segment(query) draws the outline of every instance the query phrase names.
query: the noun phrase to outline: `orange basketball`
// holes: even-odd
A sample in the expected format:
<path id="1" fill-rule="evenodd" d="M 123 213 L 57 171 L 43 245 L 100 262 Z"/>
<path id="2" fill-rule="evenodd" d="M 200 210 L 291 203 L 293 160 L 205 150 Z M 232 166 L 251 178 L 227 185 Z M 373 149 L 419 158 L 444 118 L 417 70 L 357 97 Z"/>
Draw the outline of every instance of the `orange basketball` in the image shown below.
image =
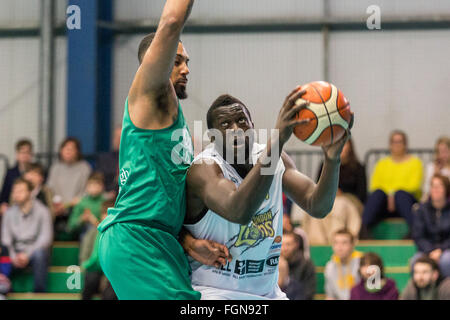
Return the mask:
<path id="1" fill-rule="evenodd" d="M 350 106 L 348 101 L 339 89 L 334 85 L 324 81 L 316 81 L 301 86 L 298 90 L 306 90 L 306 92 L 301 98 L 296 101 L 296 105 L 309 101 L 309 106 L 297 113 L 296 119 L 310 119 L 309 123 L 296 126 L 294 129 L 294 133 L 297 138 L 310 145 L 317 146 L 326 146 L 335 142 L 341 138 L 349 126 L 351 115 Z"/>

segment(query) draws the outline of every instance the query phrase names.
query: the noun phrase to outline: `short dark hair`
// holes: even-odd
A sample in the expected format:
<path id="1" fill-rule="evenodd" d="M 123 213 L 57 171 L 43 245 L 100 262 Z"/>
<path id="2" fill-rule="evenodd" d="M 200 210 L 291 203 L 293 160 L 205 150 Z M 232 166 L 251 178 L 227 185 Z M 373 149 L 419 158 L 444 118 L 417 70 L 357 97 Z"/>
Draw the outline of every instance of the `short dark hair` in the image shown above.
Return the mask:
<path id="1" fill-rule="evenodd" d="M 389 142 L 391 142 L 394 135 L 401 135 L 403 139 L 405 146 L 408 146 L 408 139 L 407 135 L 404 131 L 396 129 L 397 130 L 394 130 L 390 133 Z"/>
<path id="2" fill-rule="evenodd" d="M 139 45 L 138 52 L 138 58 L 139 64 L 141 64 L 145 55 L 153 40 L 156 34 L 156 32 L 152 32 L 144 37 L 141 41 Z M 178 42 L 182 42 L 181 40 Z"/>
<path id="3" fill-rule="evenodd" d="M 354 239 L 354 235 L 348 230 L 349 229 L 344 228 L 340 229 L 334 233 L 334 236 L 339 235 L 345 235 L 349 236 L 351 243 L 354 243 L 355 237 Z"/>
<path id="4" fill-rule="evenodd" d="M 32 142 L 28 139 L 22 139 L 20 140 L 16 143 L 15 150 L 18 151 L 23 147 L 25 146 L 29 146 L 31 150 L 33 147 Z"/>
<path id="5" fill-rule="evenodd" d="M 27 187 L 28 191 L 32 192 L 31 191 L 33 190 L 33 186 L 31 182 L 22 177 L 18 177 L 20 178 L 15 179 L 13 183 L 13 186 L 20 184 L 25 184 Z"/>
<path id="6" fill-rule="evenodd" d="M 440 269 L 438 263 L 425 254 L 422 254 L 414 263 L 414 265 L 418 263 L 422 263 L 430 265 L 433 271 L 438 271 L 440 274 Z M 414 270 L 411 271 L 414 272 Z"/>
<path id="7" fill-rule="evenodd" d="M 292 236 L 297 243 L 299 247 L 299 250 L 303 251 L 304 249 L 304 243 L 303 239 L 300 235 L 293 231 L 287 231 L 283 233 L 283 237 L 286 236 Z"/>
<path id="8" fill-rule="evenodd" d="M 26 171 L 27 172 L 35 172 L 39 173 L 42 177 L 45 177 L 45 170 L 43 166 L 39 163 L 37 162 L 29 165 Z"/>
<path id="9" fill-rule="evenodd" d="M 250 119 L 252 121 L 250 113 L 248 109 L 244 103 L 238 99 L 228 94 L 223 94 L 216 98 L 210 107 L 207 113 L 207 126 L 209 130 L 213 127 L 213 123 L 212 112 L 219 107 L 226 106 L 228 106 L 236 103 L 240 104 L 244 107 L 247 112 Z"/>
<path id="10" fill-rule="evenodd" d="M 61 160 L 61 154 L 60 156 L 61 151 L 66 145 L 67 144 L 71 142 L 74 143 L 77 150 L 78 155 L 77 156 L 77 161 L 81 160 L 82 158 L 81 148 L 81 144 L 79 140 L 77 138 L 73 137 L 66 137 L 68 138 L 64 139 L 60 145 L 59 150 L 59 157 Z"/>
<path id="11" fill-rule="evenodd" d="M 378 266 L 380 270 L 380 274 L 381 278 L 385 278 L 383 262 L 380 256 L 377 254 L 373 252 L 367 252 L 363 254 L 363 255 L 360 259 L 360 268 L 361 266 L 370 265 L 374 265 Z"/>
<path id="12" fill-rule="evenodd" d="M 139 64 L 141 64 L 144 56 L 146 52 L 154 38 L 156 34 L 157 33 L 153 32 L 145 36 L 141 41 L 139 45 L 138 52 L 138 56 Z"/>
<path id="13" fill-rule="evenodd" d="M 434 179 L 439 179 L 443 185 L 444 186 L 446 198 L 450 198 L 450 180 L 448 177 L 438 173 L 433 175 L 431 181 Z"/>
<path id="14" fill-rule="evenodd" d="M 99 183 L 104 184 L 104 174 L 100 172 L 96 171 L 91 174 L 88 179 L 88 182 L 95 182 Z"/>

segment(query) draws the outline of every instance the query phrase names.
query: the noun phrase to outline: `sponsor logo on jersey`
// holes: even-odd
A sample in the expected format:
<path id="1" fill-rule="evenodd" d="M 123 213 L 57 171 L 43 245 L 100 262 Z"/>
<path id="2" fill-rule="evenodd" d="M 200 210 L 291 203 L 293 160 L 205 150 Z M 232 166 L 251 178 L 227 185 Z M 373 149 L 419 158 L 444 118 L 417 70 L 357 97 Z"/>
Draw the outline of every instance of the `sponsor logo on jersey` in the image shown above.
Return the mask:
<path id="1" fill-rule="evenodd" d="M 270 267 L 276 267 L 278 265 L 280 256 L 278 255 L 270 257 L 266 260 L 266 264 Z"/>
<path id="2" fill-rule="evenodd" d="M 130 170 L 128 169 L 121 169 L 119 177 L 121 185 L 124 185 L 126 182 L 130 174 Z"/>
<path id="3" fill-rule="evenodd" d="M 260 273 L 263 272 L 264 266 L 264 260 L 247 260 L 239 261 L 241 260 L 236 260 L 235 266 L 234 273 L 239 275 Z"/>
<path id="4" fill-rule="evenodd" d="M 235 241 L 231 246 L 238 247 L 245 246 L 249 246 L 242 253 L 248 249 L 254 247 L 258 245 L 264 240 L 268 238 L 274 237 L 275 233 L 273 226 L 273 221 L 276 215 L 270 210 L 269 211 L 259 214 L 253 217 L 251 222 L 246 226 L 240 226 L 239 234 L 231 238 L 229 242 Z"/>

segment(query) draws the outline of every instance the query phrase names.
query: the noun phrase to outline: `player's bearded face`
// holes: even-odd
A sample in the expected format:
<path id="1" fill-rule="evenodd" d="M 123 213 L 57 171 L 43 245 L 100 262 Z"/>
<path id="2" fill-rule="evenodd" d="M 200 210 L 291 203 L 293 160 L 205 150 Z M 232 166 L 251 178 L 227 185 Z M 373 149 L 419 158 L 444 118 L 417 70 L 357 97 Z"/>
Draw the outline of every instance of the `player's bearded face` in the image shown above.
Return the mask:
<path id="1" fill-rule="evenodd" d="M 179 43 L 176 56 L 174 65 L 170 79 L 174 87 L 176 95 L 180 99 L 186 99 L 188 95 L 186 89 L 188 80 L 187 77 L 189 73 L 188 62 L 189 62 L 189 58 L 183 45 Z"/>

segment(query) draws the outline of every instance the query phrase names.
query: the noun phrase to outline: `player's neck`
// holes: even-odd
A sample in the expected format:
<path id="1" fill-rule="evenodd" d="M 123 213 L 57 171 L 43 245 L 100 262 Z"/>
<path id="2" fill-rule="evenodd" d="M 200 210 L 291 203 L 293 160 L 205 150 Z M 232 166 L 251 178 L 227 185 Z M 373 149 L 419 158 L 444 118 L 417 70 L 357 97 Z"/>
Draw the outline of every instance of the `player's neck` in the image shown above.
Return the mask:
<path id="1" fill-rule="evenodd" d="M 231 165 L 236 171 L 240 176 L 243 179 L 245 179 L 246 175 L 249 173 L 253 166 L 251 164 L 247 163 L 245 164 L 233 164 Z"/>

